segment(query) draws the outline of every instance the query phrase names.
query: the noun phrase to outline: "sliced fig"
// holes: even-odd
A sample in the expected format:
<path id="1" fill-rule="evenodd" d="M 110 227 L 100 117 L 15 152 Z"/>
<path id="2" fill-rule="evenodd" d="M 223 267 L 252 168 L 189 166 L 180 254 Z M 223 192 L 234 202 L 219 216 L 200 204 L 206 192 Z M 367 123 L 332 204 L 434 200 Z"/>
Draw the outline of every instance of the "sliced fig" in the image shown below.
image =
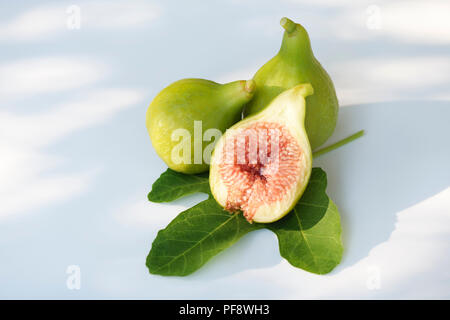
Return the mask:
<path id="1" fill-rule="evenodd" d="M 210 185 L 213 196 L 220 205 L 230 212 L 241 210 L 249 222 L 269 223 L 280 219 L 292 209 L 303 193 L 309 179 L 312 168 L 312 154 L 310 145 L 304 125 L 305 115 L 305 97 L 314 93 L 311 84 L 300 84 L 280 94 L 263 110 L 235 124 L 221 137 L 216 145 L 211 159 L 210 176 Z"/>

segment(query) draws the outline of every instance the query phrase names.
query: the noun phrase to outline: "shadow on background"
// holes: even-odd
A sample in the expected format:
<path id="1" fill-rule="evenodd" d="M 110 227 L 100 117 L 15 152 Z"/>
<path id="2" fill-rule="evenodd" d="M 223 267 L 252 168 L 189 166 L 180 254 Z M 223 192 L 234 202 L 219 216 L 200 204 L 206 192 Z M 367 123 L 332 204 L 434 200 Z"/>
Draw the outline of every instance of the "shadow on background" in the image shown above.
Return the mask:
<path id="1" fill-rule="evenodd" d="M 449 148 L 450 130 L 448 123 L 450 116 L 450 103 L 437 101 L 400 101 L 394 102 L 357 105 L 341 108 L 339 118 L 338 126 L 332 139 L 336 140 L 360 129 L 366 129 L 366 136 L 348 145 L 317 159 L 314 165 L 322 167 L 328 174 L 328 193 L 338 206 L 342 219 L 345 251 L 343 261 L 337 270 L 350 266 L 367 256 L 372 248 L 388 239 L 395 227 L 397 213 L 438 193 L 450 185 L 450 171 L 447 167 L 450 162 L 450 152 Z"/>
<path id="2" fill-rule="evenodd" d="M 400 211 L 422 201 L 448 187 L 450 183 L 450 172 L 446 167 L 450 161 L 450 153 L 448 146 L 450 131 L 448 124 L 450 117 L 450 103 L 435 101 L 402 101 L 394 102 L 357 105 L 340 108 L 339 122 L 332 140 L 338 140 L 361 129 L 367 130 L 365 136 L 350 144 L 323 156 L 315 160 L 314 167 L 321 167 L 327 172 L 328 178 L 327 192 L 339 208 L 342 220 L 344 247 L 344 257 L 342 262 L 333 272 L 337 272 L 354 264 L 368 255 L 371 249 L 388 239 L 395 228 L 396 214 Z M 236 244 L 215 257 L 200 270 L 184 280 L 192 281 L 222 278 L 244 270 L 271 267 L 281 262 L 276 237 L 267 230 L 261 230 L 247 235 Z"/>

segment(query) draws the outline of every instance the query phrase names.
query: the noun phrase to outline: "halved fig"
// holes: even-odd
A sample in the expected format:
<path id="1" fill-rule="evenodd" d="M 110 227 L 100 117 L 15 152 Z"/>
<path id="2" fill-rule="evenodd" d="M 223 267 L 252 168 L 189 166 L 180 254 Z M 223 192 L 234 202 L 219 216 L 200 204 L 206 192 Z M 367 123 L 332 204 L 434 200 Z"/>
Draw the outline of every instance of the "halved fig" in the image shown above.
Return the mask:
<path id="1" fill-rule="evenodd" d="M 249 222 L 268 223 L 278 220 L 288 213 L 295 205 L 303 193 L 309 180 L 312 168 L 312 154 L 310 144 L 304 127 L 305 111 L 305 97 L 314 93 L 311 84 L 300 84 L 280 94 L 263 110 L 235 124 L 220 138 L 215 148 L 211 159 L 210 176 L 210 185 L 213 196 L 220 205 L 230 212 L 242 211 L 245 217 Z"/>

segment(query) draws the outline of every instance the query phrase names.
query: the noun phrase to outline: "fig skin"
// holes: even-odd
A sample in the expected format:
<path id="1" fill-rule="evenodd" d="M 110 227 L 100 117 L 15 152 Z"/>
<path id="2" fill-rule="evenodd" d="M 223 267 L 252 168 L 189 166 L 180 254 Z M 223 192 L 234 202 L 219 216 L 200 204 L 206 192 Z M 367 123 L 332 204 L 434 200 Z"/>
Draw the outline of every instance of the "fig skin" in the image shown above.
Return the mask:
<path id="1" fill-rule="evenodd" d="M 222 133 L 228 128 L 241 119 L 242 108 L 253 96 L 255 89 L 255 84 L 253 80 L 246 81 L 242 80 L 221 84 L 206 79 L 182 79 L 171 84 L 165 88 L 153 99 L 146 113 L 146 125 L 153 146 L 159 156 L 171 169 L 181 173 L 192 174 L 204 172 L 209 169 L 209 164 L 204 162 L 203 153 L 206 146 L 215 141 L 203 141 L 203 135 L 207 129 L 218 129 Z M 191 156 L 190 163 L 175 163 L 172 158 L 172 151 L 175 146 L 179 145 L 181 140 L 172 141 L 172 133 L 178 129 L 186 129 L 190 134 L 190 152 Z M 194 121 L 202 121 L 201 141 L 202 163 L 198 164 L 194 163 Z"/>
<path id="2" fill-rule="evenodd" d="M 305 98 L 314 94 L 314 88 L 308 83 L 304 83 L 283 92 L 279 95 L 263 110 L 242 120 L 231 127 L 219 140 L 212 154 L 209 181 L 212 194 L 215 199 L 222 207 L 227 208 L 229 192 L 241 187 L 238 181 L 230 190 L 225 184 L 223 177 L 220 172 L 224 155 L 224 147 L 229 136 L 233 135 L 233 131 L 248 127 L 256 123 L 277 123 L 289 129 L 290 133 L 300 147 L 302 155 L 299 161 L 300 167 L 299 175 L 295 187 L 288 190 L 283 196 L 281 200 L 270 203 L 265 203 L 259 206 L 256 213 L 249 218 L 246 216 L 249 222 L 264 223 L 269 223 L 274 222 L 280 219 L 292 210 L 301 197 L 308 183 L 312 169 L 312 152 L 306 131 L 304 127 L 305 113 Z M 283 179 L 285 175 L 279 175 L 274 179 Z M 274 180 L 274 184 L 279 180 Z"/>
<path id="3" fill-rule="evenodd" d="M 257 71 L 253 78 L 256 82 L 257 90 L 253 99 L 245 108 L 244 112 L 245 116 L 253 114 L 263 109 L 280 93 L 301 83 L 310 83 L 314 88 L 314 95 L 306 97 L 306 114 L 305 127 L 313 150 L 325 143 L 332 134 L 336 125 L 339 105 L 332 80 L 313 54 L 308 34 L 304 27 L 286 18 L 282 18 L 280 23 L 285 30 L 281 47 L 277 55 L 270 60 Z"/>

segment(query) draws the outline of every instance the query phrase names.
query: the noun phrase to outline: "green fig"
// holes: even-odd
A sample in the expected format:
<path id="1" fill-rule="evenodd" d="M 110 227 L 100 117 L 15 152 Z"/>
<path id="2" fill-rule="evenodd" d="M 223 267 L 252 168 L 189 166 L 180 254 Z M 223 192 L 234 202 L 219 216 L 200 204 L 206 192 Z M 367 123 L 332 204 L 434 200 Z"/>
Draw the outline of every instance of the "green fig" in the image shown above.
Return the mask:
<path id="1" fill-rule="evenodd" d="M 253 78 L 256 82 L 257 90 L 253 99 L 245 108 L 244 115 L 253 114 L 263 109 L 281 92 L 301 83 L 310 83 L 314 88 L 315 94 L 306 99 L 306 117 L 305 124 L 311 146 L 313 150 L 324 143 L 331 135 L 335 129 L 339 107 L 334 86 L 330 77 L 313 55 L 308 34 L 304 27 L 286 18 L 282 18 L 280 24 L 285 30 L 281 47 L 277 55 L 260 68 Z"/>
<path id="2" fill-rule="evenodd" d="M 242 108 L 253 96 L 255 89 L 255 84 L 253 80 L 246 81 L 242 80 L 223 84 L 219 84 L 212 81 L 201 79 L 184 79 L 175 82 L 165 88 L 153 99 L 146 113 L 146 124 L 151 141 L 157 153 L 168 166 L 174 171 L 190 174 L 200 173 L 209 170 L 210 156 L 216 142 L 225 130 L 241 119 Z"/>
<path id="3" fill-rule="evenodd" d="M 212 194 L 218 203 L 227 210 L 231 212 L 241 210 L 248 221 L 262 223 L 270 223 L 278 220 L 291 211 L 302 195 L 308 183 L 312 168 L 312 153 L 304 125 L 305 115 L 305 98 L 313 93 L 313 87 L 309 84 L 300 84 L 280 94 L 262 111 L 246 118 L 232 126 L 219 140 L 212 155 L 209 181 Z"/>

